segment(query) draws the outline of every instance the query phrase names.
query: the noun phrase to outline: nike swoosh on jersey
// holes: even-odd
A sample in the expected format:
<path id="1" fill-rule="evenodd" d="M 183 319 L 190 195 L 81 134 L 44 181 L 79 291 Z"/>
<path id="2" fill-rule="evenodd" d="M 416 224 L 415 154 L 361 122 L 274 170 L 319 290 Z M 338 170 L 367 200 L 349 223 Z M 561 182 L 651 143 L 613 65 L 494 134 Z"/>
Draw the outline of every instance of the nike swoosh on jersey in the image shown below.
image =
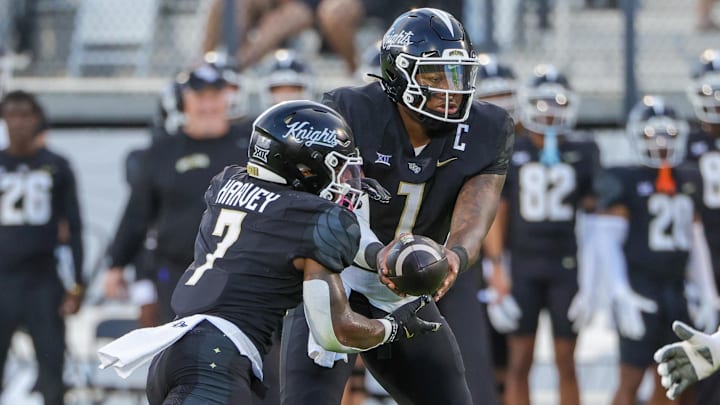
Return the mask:
<path id="1" fill-rule="evenodd" d="M 406 327 L 403 327 L 403 328 L 405 332 L 406 338 L 409 339 L 413 338 L 415 335 L 415 334 L 410 332 Z"/>
<path id="2" fill-rule="evenodd" d="M 453 157 L 442 161 L 438 160 L 436 164 L 437 167 L 441 167 L 446 165 L 452 162 L 453 161 L 458 159 L 458 157 Z"/>

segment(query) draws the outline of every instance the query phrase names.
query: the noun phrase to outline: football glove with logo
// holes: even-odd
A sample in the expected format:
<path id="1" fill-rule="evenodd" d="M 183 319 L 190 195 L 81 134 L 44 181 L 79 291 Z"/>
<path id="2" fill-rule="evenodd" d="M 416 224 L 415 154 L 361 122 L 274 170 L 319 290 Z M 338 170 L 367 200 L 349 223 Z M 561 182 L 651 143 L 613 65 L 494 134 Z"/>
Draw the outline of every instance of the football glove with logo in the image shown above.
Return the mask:
<path id="1" fill-rule="evenodd" d="M 389 191 L 382 186 L 377 180 L 371 178 L 363 177 L 361 180 L 361 187 L 362 191 L 366 193 L 370 199 L 377 201 L 381 203 L 386 204 L 390 202 L 392 196 Z"/>
<path id="2" fill-rule="evenodd" d="M 706 378 L 715 372 L 720 368 L 720 332 L 710 335 L 698 331 L 679 321 L 674 321 L 673 330 L 682 341 L 664 346 L 655 352 L 654 357 L 655 361 L 659 363 L 657 370 L 661 378 L 661 384 L 667 389 L 666 394 L 669 399 L 673 400 L 691 385 L 699 380 Z"/>
<path id="3" fill-rule="evenodd" d="M 427 295 L 423 295 L 417 299 L 403 305 L 384 318 L 391 322 L 392 330 L 386 342 L 395 342 L 404 339 L 411 339 L 419 334 L 421 335 L 438 331 L 443 324 L 436 322 L 429 322 L 417 317 L 417 312 L 426 305 L 432 301 L 431 297 Z"/>

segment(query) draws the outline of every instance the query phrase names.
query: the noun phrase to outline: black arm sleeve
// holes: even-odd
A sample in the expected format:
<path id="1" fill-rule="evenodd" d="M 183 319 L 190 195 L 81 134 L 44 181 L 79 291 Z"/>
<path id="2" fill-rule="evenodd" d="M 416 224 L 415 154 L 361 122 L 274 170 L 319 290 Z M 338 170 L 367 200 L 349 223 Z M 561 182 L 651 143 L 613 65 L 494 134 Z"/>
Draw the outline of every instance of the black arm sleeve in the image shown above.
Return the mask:
<path id="1" fill-rule="evenodd" d="M 345 268 L 351 265 L 359 248 L 360 236 L 360 228 L 354 215 L 350 212 L 338 206 L 329 209 L 321 214 L 313 231 L 313 238 L 316 248 L 314 252 L 310 255 L 312 259 L 320 263 L 331 271 L 339 273 Z"/>
<path id="2" fill-rule="evenodd" d="M 157 214 L 157 202 L 156 193 L 151 176 L 153 172 L 148 151 L 144 153 L 140 165 L 139 175 L 131 186 L 131 193 L 111 246 L 109 250 L 111 261 L 111 266 L 124 266 L 130 263 L 138 253 L 145 240 L 147 231 Z"/>
<path id="3" fill-rule="evenodd" d="M 67 220 L 70 233 L 70 245 L 72 253 L 74 265 L 74 276 L 76 284 L 84 285 L 84 271 L 83 273 L 84 257 L 82 226 L 82 222 L 79 205 L 76 182 L 74 173 L 68 164 L 65 169 L 66 174 L 65 177 L 63 195 L 63 217 Z"/>

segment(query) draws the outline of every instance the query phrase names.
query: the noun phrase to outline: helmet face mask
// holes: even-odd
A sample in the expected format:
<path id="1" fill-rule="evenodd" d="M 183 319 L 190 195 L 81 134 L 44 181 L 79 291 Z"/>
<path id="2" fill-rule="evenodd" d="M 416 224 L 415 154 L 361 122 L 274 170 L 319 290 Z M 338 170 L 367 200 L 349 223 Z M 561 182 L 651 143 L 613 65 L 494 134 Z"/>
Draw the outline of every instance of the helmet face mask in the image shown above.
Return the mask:
<path id="1" fill-rule="evenodd" d="M 658 168 L 665 164 L 674 167 L 683 161 L 685 156 L 685 146 L 687 139 L 689 129 L 686 122 L 667 117 L 653 117 L 643 121 L 628 123 L 628 132 L 636 150 L 641 163 L 646 166 L 654 168 Z"/>
<path id="2" fill-rule="evenodd" d="M 711 124 L 720 124 L 720 72 L 704 75 L 695 81 L 688 87 L 687 92 L 688 97 L 694 109 L 696 116 L 700 121 Z"/>
<path id="3" fill-rule="evenodd" d="M 534 88 L 520 89 L 518 96 L 518 105 L 521 124 L 529 131 L 540 134 L 545 134 L 553 130 L 557 135 L 570 132 L 574 128 L 577 118 L 577 111 L 579 102 L 576 95 L 561 85 L 551 84 L 544 84 Z"/>
<path id="4" fill-rule="evenodd" d="M 360 199 L 363 193 L 361 189 L 362 158 L 358 156 L 346 156 L 333 151 L 325 155 L 325 165 L 331 174 L 331 181 L 326 187 L 322 189 L 318 195 L 323 198 L 333 201 L 351 210 L 359 205 Z"/>
<path id="5" fill-rule="evenodd" d="M 314 90 L 313 75 L 308 65 L 297 57 L 295 52 L 289 50 L 281 49 L 275 52 L 273 56 L 270 64 L 262 74 L 262 86 L 260 94 L 262 105 L 266 107 L 285 101 L 308 99 L 314 99 Z"/>
<path id="6" fill-rule="evenodd" d="M 686 147 L 689 130 L 689 126 L 686 121 L 676 118 L 674 110 L 665 107 L 660 98 L 647 96 L 631 111 L 628 121 L 626 131 L 641 163 L 647 167 L 656 168 L 666 165 L 673 167 L 681 163 L 685 157 Z"/>
<path id="7" fill-rule="evenodd" d="M 280 103 L 270 108 L 260 115 L 253 124 L 254 130 L 248 148 L 248 173 L 252 176 L 267 181 L 287 185 L 296 190 L 308 192 L 338 203 L 350 209 L 356 207 L 362 195 L 360 180 L 362 168 L 362 160 L 355 146 L 351 130 L 341 116 L 327 106 L 309 100 L 300 100 Z"/>
<path id="8" fill-rule="evenodd" d="M 451 123 L 464 122 L 469 115 L 475 90 L 475 80 L 479 64 L 463 27 L 455 18 L 445 11 L 429 8 L 422 8 L 410 11 L 398 17 L 383 38 L 380 51 L 383 89 L 394 102 L 399 103 L 418 114 L 421 118 L 426 117 L 436 121 Z"/>
<path id="9" fill-rule="evenodd" d="M 464 122 L 469 115 L 470 108 L 475 91 L 474 85 L 477 72 L 477 62 L 470 60 L 462 60 L 446 58 L 419 58 L 401 53 L 396 59 L 396 64 L 399 72 L 404 75 L 408 84 L 402 96 L 405 106 L 418 113 L 440 121 L 449 122 Z M 462 50 L 452 50 L 463 54 L 467 54 Z"/>

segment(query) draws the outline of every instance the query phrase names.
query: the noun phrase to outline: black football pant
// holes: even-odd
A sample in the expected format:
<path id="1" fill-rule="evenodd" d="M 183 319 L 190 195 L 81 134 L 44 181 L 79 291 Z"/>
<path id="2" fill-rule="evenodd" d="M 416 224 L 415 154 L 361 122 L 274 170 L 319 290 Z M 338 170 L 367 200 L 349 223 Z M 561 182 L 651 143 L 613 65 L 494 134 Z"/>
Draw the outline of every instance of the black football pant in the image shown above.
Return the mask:
<path id="1" fill-rule="evenodd" d="M 239 353 L 232 341 L 208 321 L 203 321 L 172 345 L 154 357 L 149 369 L 146 389 L 149 405 L 222 405 L 251 404 L 254 398 L 253 387 L 258 383 L 253 374 L 250 360 Z"/>
<path id="2" fill-rule="evenodd" d="M 411 340 L 382 346 L 362 354 L 366 366 L 373 375 L 399 404 L 484 404 L 493 405 L 498 404 L 488 347 L 487 331 L 483 328 L 482 307 L 475 297 L 476 286 L 472 273 L 465 273 L 441 301 L 448 314 L 447 320 L 441 316 L 437 306 L 432 304 L 422 309 L 419 314 L 424 319 L 443 323 L 443 327 L 436 333 L 416 337 Z M 351 373 L 355 358 L 351 356 L 348 364 L 338 361 L 332 369 L 316 365 L 307 355 L 308 328 L 302 305 L 287 314 L 283 330 L 281 358 L 281 401 L 286 404 L 339 404 L 345 384 Z M 378 318 L 386 314 L 371 306 L 365 297 L 354 292 L 349 299 L 355 311 L 369 317 Z M 463 334 L 458 340 L 447 323 L 452 320 Z M 458 342 L 464 342 L 466 351 L 461 357 Z M 465 365 L 471 363 L 470 374 L 465 375 Z M 477 395 L 471 400 L 470 391 Z"/>
<path id="3" fill-rule="evenodd" d="M 13 334 L 19 327 L 24 326 L 32 339 L 38 365 L 37 389 L 43 396 L 45 405 L 60 405 L 64 403 L 63 399 L 65 390 L 63 379 L 65 344 L 65 325 L 59 311 L 64 294 L 64 288 L 53 265 L 51 268 L 36 269 L 32 268 L 22 269 L 22 273 L 18 272 L 2 275 L 2 293 L 0 293 L 0 351 L 0 382 L 3 381 L 3 371 Z"/>

